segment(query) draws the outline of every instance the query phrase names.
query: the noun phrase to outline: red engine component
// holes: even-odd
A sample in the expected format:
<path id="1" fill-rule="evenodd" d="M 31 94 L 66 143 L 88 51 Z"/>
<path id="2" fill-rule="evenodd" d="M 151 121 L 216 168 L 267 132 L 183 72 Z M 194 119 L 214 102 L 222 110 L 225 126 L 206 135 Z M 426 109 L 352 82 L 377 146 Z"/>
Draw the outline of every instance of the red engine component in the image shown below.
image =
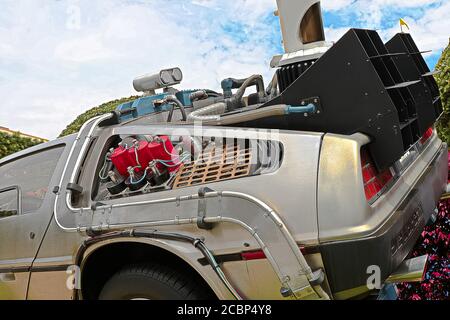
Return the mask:
<path id="1" fill-rule="evenodd" d="M 144 141 L 140 141 L 137 145 L 133 147 L 128 150 L 130 158 L 134 159 L 133 160 L 133 167 L 140 167 L 135 171 L 139 172 L 144 171 L 147 167 L 150 162 L 154 160 L 151 154 L 147 151 L 148 147 L 148 142 Z M 136 152 L 137 154 L 137 160 L 136 157 Z M 137 161 L 138 159 L 139 163 Z"/>
<path id="2" fill-rule="evenodd" d="M 178 164 L 180 160 L 178 155 L 175 149 L 168 136 L 160 136 L 159 139 L 152 142 L 148 144 L 147 150 L 152 156 L 154 160 L 162 160 L 166 162 L 168 171 L 171 172 L 178 170 L 179 166 Z M 165 168 L 166 166 L 160 163 L 157 166 L 160 170 Z"/>
<path id="3" fill-rule="evenodd" d="M 158 138 L 151 142 L 141 141 L 135 146 L 128 149 L 121 146 L 115 149 L 111 157 L 111 160 L 119 172 L 123 176 L 128 176 L 128 167 L 135 167 L 137 172 L 141 172 L 145 170 L 152 161 L 157 160 L 165 161 L 166 165 L 158 162 L 157 167 L 160 170 L 167 168 L 169 172 L 173 172 L 179 169 L 179 157 L 175 149 L 168 136 L 161 136 Z"/>
<path id="4" fill-rule="evenodd" d="M 111 160 L 114 165 L 121 176 L 128 176 L 128 167 L 133 166 L 134 166 L 135 160 L 132 159 L 134 158 L 130 158 L 130 154 L 126 148 L 120 145 L 120 146 L 116 148 L 113 152 L 111 156 Z"/>

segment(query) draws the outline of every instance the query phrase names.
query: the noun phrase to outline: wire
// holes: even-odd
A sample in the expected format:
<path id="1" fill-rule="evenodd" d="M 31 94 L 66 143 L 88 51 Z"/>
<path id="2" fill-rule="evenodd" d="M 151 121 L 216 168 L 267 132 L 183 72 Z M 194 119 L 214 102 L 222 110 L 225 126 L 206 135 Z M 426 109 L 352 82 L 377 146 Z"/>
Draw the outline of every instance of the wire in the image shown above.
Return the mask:
<path id="1" fill-rule="evenodd" d="M 131 184 L 135 184 L 133 185 L 141 183 L 146 178 L 147 174 L 148 168 L 146 168 L 142 177 L 139 181 L 133 182 L 133 175 L 130 175 L 130 180 Z"/>
<path id="2" fill-rule="evenodd" d="M 105 158 L 104 163 L 99 173 L 99 177 L 101 180 L 105 180 L 109 177 L 107 176 L 109 175 L 103 176 L 105 174 L 105 170 L 107 167 L 107 162 L 111 160 L 109 158 L 108 160 L 108 155 L 106 155 Z"/>
<path id="3" fill-rule="evenodd" d="M 178 156 L 179 163 L 183 161 L 185 160 L 180 160 L 180 158 L 182 159 L 190 157 L 191 155 L 190 153 L 186 151 L 187 152 L 185 152 Z M 156 161 L 167 163 L 173 163 L 176 161 L 170 160 L 163 160 L 160 159 Z"/>
<path id="4" fill-rule="evenodd" d="M 135 145 L 134 150 L 136 161 L 138 165 L 137 167 L 140 168 L 142 168 L 142 165 L 140 163 L 137 151 L 137 147 Z"/>
<path id="5" fill-rule="evenodd" d="M 162 142 L 163 147 L 165 152 L 172 157 L 174 157 L 174 156 L 178 157 L 180 156 L 179 153 L 175 154 L 172 153 L 167 150 L 166 144 L 164 140 Z"/>
<path id="6" fill-rule="evenodd" d="M 178 163 L 172 162 L 174 161 L 164 160 L 158 160 L 156 161 L 166 166 L 167 167 L 176 167 L 183 163 L 191 157 L 191 154 L 187 153 L 184 153 L 180 156 L 181 158 L 179 162 Z"/>

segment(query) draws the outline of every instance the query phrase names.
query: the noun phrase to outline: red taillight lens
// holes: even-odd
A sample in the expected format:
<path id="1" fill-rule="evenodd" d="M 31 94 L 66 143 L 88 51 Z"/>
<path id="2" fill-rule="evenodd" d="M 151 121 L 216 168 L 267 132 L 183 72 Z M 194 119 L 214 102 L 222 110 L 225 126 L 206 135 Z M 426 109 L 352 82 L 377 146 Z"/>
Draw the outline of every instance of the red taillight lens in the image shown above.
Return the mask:
<path id="1" fill-rule="evenodd" d="M 257 251 L 249 252 L 245 252 L 241 253 L 241 255 L 243 260 L 254 260 L 265 259 L 266 257 L 263 251 L 261 250 Z"/>
<path id="2" fill-rule="evenodd" d="M 390 170 L 388 169 L 382 172 L 378 172 L 373 163 L 367 150 L 363 149 L 361 151 L 361 161 L 363 178 L 365 194 L 368 201 L 370 201 L 382 191 L 385 186 L 394 178 Z"/>
<path id="3" fill-rule="evenodd" d="M 255 260 L 266 259 L 266 257 L 265 253 L 261 250 L 258 250 L 256 251 L 242 252 L 241 255 L 242 259 L 247 261 L 251 260 Z M 299 247 L 299 248 L 303 255 L 307 255 L 308 254 L 308 250 L 304 247 Z"/>
<path id="4" fill-rule="evenodd" d="M 423 136 L 420 141 L 422 143 L 420 144 L 425 144 L 433 135 L 434 134 L 434 130 L 432 126 L 431 128 L 428 129 Z"/>

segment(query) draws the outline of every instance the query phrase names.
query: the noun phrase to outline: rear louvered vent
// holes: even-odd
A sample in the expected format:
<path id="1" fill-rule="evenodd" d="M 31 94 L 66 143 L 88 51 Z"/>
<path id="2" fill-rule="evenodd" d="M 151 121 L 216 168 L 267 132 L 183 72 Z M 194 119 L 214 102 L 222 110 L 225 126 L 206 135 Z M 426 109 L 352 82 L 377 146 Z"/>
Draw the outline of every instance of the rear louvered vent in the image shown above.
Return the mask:
<path id="1" fill-rule="evenodd" d="M 309 69 L 316 60 L 307 60 L 309 61 L 304 61 L 297 63 L 292 64 L 282 67 L 277 70 L 277 75 L 279 83 L 280 92 L 282 92 L 301 76 L 305 71 Z"/>
<path id="2" fill-rule="evenodd" d="M 433 102 L 430 91 L 424 79 L 417 75 L 408 77 L 407 73 L 403 72 L 401 67 L 395 62 L 401 59 L 408 64 L 407 69 L 413 68 L 422 74 L 430 72 L 417 49 L 407 45 L 403 40 L 408 40 L 402 35 L 398 35 L 389 42 L 397 44 L 390 51 L 383 43 L 377 32 L 369 30 L 356 30 L 357 35 L 365 49 L 372 63 L 384 85 L 397 110 L 404 149 L 408 150 L 413 144 L 419 140 L 436 119 L 436 111 L 433 107 Z M 402 48 L 396 43 L 400 41 L 404 48 Z"/>
<path id="3" fill-rule="evenodd" d="M 358 132 L 366 135 L 372 139 L 368 149 L 377 170 L 381 172 L 390 167 L 433 126 L 442 109 L 435 81 L 409 35 L 401 34 L 395 36 L 385 45 L 375 30 L 351 29 L 324 54 L 307 68 L 297 64 L 280 68 L 278 75 L 281 92 L 279 96 L 266 103 L 263 107 L 282 104 L 291 105 L 299 105 L 306 100 L 316 96 L 320 101 L 321 107 L 320 113 L 313 115 L 296 114 L 270 119 L 261 119 L 237 124 L 241 126 L 322 132 L 350 135 Z"/>
<path id="4" fill-rule="evenodd" d="M 439 117 L 443 111 L 442 103 L 441 103 L 438 86 L 433 76 L 434 76 L 435 72 L 431 72 L 426 63 L 421 53 L 415 43 L 410 34 L 402 33 L 394 36 L 386 45 L 389 52 L 396 52 L 404 54 L 397 55 L 393 58 L 394 62 L 402 75 L 407 81 L 416 81 L 421 80 L 426 88 L 425 92 L 431 99 L 435 114 L 435 118 Z"/>

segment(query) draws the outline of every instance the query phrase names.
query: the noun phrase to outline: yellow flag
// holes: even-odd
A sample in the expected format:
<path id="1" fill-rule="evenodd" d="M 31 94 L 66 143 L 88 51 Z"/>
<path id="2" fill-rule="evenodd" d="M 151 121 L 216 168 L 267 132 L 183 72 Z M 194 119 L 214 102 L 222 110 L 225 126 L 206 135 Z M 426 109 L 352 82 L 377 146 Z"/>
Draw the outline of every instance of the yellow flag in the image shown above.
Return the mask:
<path id="1" fill-rule="evenodd" d="M 403 32 L 403 26 L 406 26 L 409 31 L 409 27 L 407 23 L 401 18 L 400 17 L 400 22 L 401 32 Z"/>

